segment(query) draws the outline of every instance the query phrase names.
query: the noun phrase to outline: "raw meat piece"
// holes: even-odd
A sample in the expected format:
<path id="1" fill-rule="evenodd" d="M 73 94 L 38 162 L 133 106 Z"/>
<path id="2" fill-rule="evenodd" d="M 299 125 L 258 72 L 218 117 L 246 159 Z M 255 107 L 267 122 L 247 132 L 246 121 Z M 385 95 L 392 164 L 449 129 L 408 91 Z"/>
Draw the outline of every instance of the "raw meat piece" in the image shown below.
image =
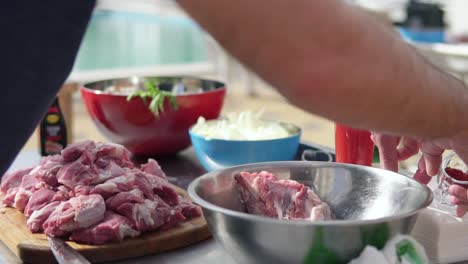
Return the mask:
<path id="1" fill-rule="evenodd" d="M 72 207 L 69 202 L 61 202 L 53 211 L 49 216 L 42 226 L 45 234 L 57 237 L 61 237 L 66 235 L 70 230 L 65 230 L 61 229 L 61 225 L 65 223 L 71 222 L 73 225 L 73 221 L 75 213 Z"/>
<path id="2" fill-rule="evenodd" d="M 99 168 L 103 168 L 107 166 L 108 162 L 113 161 L 121 167 L 126 168 L 133 168 L 134 166 L 130 158 L 132 154 L 126 148 L 121 145 L 110 143 L 96 143 L 96 164 Z"/>
<path id="3" fill-rule="evenodd" d="M 94 184 L 99 184 L 111 179 L 121 176 L 122 176 L 126 173 L 124 169 L 111 160 L 107 164 L 104 168 L 99 168 L 98 171 L 98 177 L 91 183 Z"/>
<path id="4" fill-rule="evenodd" d="M 97 245 L 102 244 L 109 242 L 117 242 L 121 241 L 126 237 L 133 237 L 138 236 L 141 232 L 134 230 L 131 226 L 131 222 L 126 218 L 122 216 L 111 211 L 106 211 L 105 216 L 103 220 L 97 224 L 88 228 L 82 229 L 77 230 L 73 232 L 70 238 L 75 241 L 80 243 L 93 244 Z"/>
<path id="5" fill-rule="evenodd" d="M 82 228 L 86 228 L 95 224 L 96 224 L 104 218 L 104 214 L 106 209 L 104 199 L 99 195 L 80 195 L 60 204 L 43 224 L 44 232 L 45 234 L 59 237 L 63 236 L 69 232 Z"/>
<path id="6" fill-rule="evenodd" d="M 51 202 L 54 196 L 55 196 L 55 192 L 53 190 L 47 189 L 43 188 L 45 189 L 40 189 L 34 192 L 31 196 L 25 208 L 24 213 L 26 217 L 29 217 L 33 212 L 42 208 Z"/>
<path id="7" fill-rule="evenodd" d="M 73 188 L 78 185 L 89 185 L 98 178 L 98 173 L 97 169 L 94 165 L 92 157 L 89 152 L 83 152 L 80 158 L 70 163 L 65 164 L 58 170 L 57 175 L 58 182 L 70 188 Z"/>
<path id="8" fill-rule="evenodd" d="M 157 176 L 166 180 L 167 180 L 167 178 L 165 174 L 162 170 L 160 166 L 156 160 L 150 158 L 146 164 L 141 165 L 141 170 L 144 172 Z"/>
<path id="9" fill-rule="evenodd" d="M 32 213 L 27 221 L 27 226 L 31 231 L 31 232 L 35 233 L 39 232 L 43 230 L 42 227 L 44 222 L 45 222 L 60 203 L 60 201 L 53 201 L 40 209 L 35 211 Z"/>
<path id="10" fill-rule="evenodd" d="M 135 169 L 131 170 L 126 169 L 128 172 L 134 174 L 139 177 L 144 177 L 148 179 L 151 185 L 152 190 L 156 194 L 161 198 L 167 203 L 172 206 L 173 206 L 179 203 L 179 195 L 174 189 L 168 182 L 167 180 L 155 175 L 143 172 Z"/>
<path id="11" fill-rule="evenodd" d="M 90 194 L 98 194 L 106 199 L 116 193 L 124 191 L 129 191 L 137 188 L 141 190 L 146 198 L 153 199 L 154 195 L 151 184 L 147 178 L 143 174 L 139 173 L 139 174 L 128 173 L 123 176 L 111 179 L 101 184 L 97 185 L 91 190 Z"/>
<path id="12" fill-rule="evenodd" d="M 85 185 L 78 185 L 74 187 L 72 195 L 73 197 L 81 195 L 89 195 L 92 188 L 91 186 Z"/>
<path id="13" fill-rule="evenodd" d="M 282 219 L 287 219 L 298 220 L 302 219 L 307 220 L 327 220 L 331 219 L 331 214 L 330 209 L 327 204 L 322 202 L 317 195 L 306 186 L 298 182 L 290 180 L 280 180 L 272 174 L 265 171 L 258 173 L 253 173 L 243 172 L 235 176 L 241 196 L 242 201 L 248 213 Z"/>
<path id="14" fill-rule="evenodd" d="M 181 212 L 184 217 L 188 219 L 189 219 L 201 216 L 202 215 L 202 211 L 200 207 L 200 206 L 197 205 L 192 203 L 193 202 L 185 201 L 186 200 L 182 201 L 174 207 L 174 210 Z"/>
<path id="15" fill-rule="evenodd" d="M 141 190 L 137 189 L 133 189 L 135 190 L 124 192 L 120 192 L 106 200 L 106 204 L 107 208 L 117 208 L 121 205 L 125 203 L 143 203 L 145 199 Z"/>
<path id="16" fill-rule="evenodd" d="M 28 202 L 30 197 L 37 189 L 41 188 L 41 187 L 45 184 L 41 182 L 31 173 L 24 176 L 15 197 L 13 206 L 19 210 L 22 211 L 24 210 Z"/>
<path id="17" fill-rule="evenodd" d="M 56 187 L 56 191 L 54 196 L 52 200 L 53 201 L 65 201 L 74 196 L 69 193 L 74 194 L 65 186 L 63 185 Z"/>
<path id="18" fill-rule="evenodd" d="M 62 156 L 58 155 L 51 155 L 53 156 L 48 156 L 43 158 L 40 163 L 40 165 L 35 168 L 32 173 L 41 180 L 49 185 L 54 187 L 58 185 L 57 174 L 58 170 L 63 166 L 64 162 Z"/>
<path id="19" fill-rule="evenodd" d="M 85 140 L 87 141 L 77 142 L 79 143 L 69 144 L 63 151 L 62 149 L 61 156 L 62 156 L 64 161 L 67 162 L 72 162 L 80 158 L 84 151 L 85 152 L 93 152 L 96 146 L 95 142 L 90 140 Z"/>
<path id="20" fill-rule="evenodd" d="M 122 146 L 114 144 L 96 143 L 92 141 L 85 141 L 67 146 L 61 154 L 43 158 L 38 166 L 6 174 L 2 180 L 0 189 L 5 195 L 3 202 L 6 206 L 15 207 L 23 211 L 27 218 L 27 227 L 33 232 L 43 232 L 47 235 L 68 238 L 68 234 L 77 242 L 93 244 L 100 244 L 113 241 L 120 241 L 126 237 L 138 236 L 141 232 L 169 229 L 187 218 L 201 216 L 201 208 L 181 198 L 168 181 L 157 161 L 151 159 L 139 169 L 134 167 L 130 159 L 130 152 Z"/>
<path id="21" fill-rule="evenodd" d="M 156 195 L 154 200 L 145 199 L 143 203 L 131 203 L 129 202 L 122 204 L 115 208 L 109 208 L 116 212 L 125 216 L 132 221 L 132 227 L 143 232 L 148 231 L 155 230 L 159 228 L 169 228 L 184 220 L 184 216 L 179 212 L 174 210 L 157 196 Z"/>
<path id="22" fill-rule="evenodd" d="M 5 196 L 2 201 L 3 205 L 11 207 L 13 207 L 16 195 L 19 189 L 19 187 L 15 187 L 8 189 Z"/>
<path id="23" fill-rule="evenodd" d="M 310 214 L 309 220 L 314 221 L 321 221 L 328 220 L 332 219 L 333 215 L 332 217 L 331 211 L 328 205 L 327 204 L 322 202 L 322 203 L 318 205 L 313 207 Z"/>
<path id="24" fill-rule="evenodd" d="M 34 167 L 33 167 L 25 169 L 21 169 L 17 171 L 11 173 L 7 173 L 2 176 L 1 181 L 0 189 L 3 193 L 7 193 L 8 189 L 15 188 L 13 187 L 18 187 L 21 183 L 23 176 L 29 174 Z"/>

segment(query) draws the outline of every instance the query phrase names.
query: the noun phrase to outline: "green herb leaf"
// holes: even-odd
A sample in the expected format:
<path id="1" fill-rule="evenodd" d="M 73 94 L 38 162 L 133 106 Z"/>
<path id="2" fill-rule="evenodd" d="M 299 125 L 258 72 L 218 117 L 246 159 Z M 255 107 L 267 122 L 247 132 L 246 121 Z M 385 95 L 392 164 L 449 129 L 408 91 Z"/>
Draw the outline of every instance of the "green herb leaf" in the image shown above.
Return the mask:
<path id="1" fill-rule="evenodd" d="M 131 93 L 133 94 L 128 95 L 126 99 L 128 101 L 129 101 L 135 97 L 138 96 L 136 93 Z"/>
<path id="2" fill-rule="evenodd" d="M 155 88 L 153 83 L 148 81 L 145 81 L 143 85 L 146 90 L 151 93 L 154 93 L 155 92 Z"/>
<path id="3" fill-rule="evenodd" d="M 158 118 L 160 112 L 164 112 L 164 103 L 166 96 L 169 100 L 170 106 L 175 110 L 179 109 L 178 108 L 176 97 L 169 92 L 165 91 L 161 91 L 158 86 L 159 84 L 159 79 L 155 78 L 151 79 L 155 82 L 147 81 L 143 85 L 146 90 L 140 90 L 133 93 L 127 96 L 127 101 L 129 101 L 135 97 L 139 97 L 147 104 L 147 98 L 151 98 L 151 101 L 148 107 L 152 113 L 153 112 Z"/>
<path id="4" fill-rule="evenodd" d="M 169 97 L 168 95 L 170 105 L 174 110 L 178 110 L 178 106 L 177 101 L 175 96 L 171 95 Z"/>
<path id="5" fill-rule="evenodd" d="M 164 96 L 162 93 L 161 95 L 158 102 L 158 107 L 161 113 L 162 112 L 164 111 L 164 100 L 165 102 Z"/>
<path id="6" fill-rule="evenodd" d="M 149 106 L 150 110 L 157 116 L 159 116 L 158 106 L 159 104 L 160 96 L 161 98 L 160 94 L 159 94 L 155 96 L 152 100 Z"/>

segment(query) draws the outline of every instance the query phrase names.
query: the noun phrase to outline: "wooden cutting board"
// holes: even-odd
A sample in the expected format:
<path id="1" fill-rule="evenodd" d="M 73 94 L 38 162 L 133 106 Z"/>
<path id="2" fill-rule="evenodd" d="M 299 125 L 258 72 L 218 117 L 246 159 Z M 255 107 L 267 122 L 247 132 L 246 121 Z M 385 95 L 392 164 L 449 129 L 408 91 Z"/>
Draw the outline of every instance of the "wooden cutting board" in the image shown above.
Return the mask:
<path id="1" fill-rule="evenodd" d="M 211 236 L 204 217 L 199 217 L 184 222 L 168 230 L 147 233 L 135 238 L 128 238 L 120 243 L 112 243 L 98 246 L 78 244 L 70 241 L 68 244 L 79 252 L 91 262 L 96 263 L 119 260 L 162 252 L 187 246 L 203 240 L 207 239 Z M 48 244 L 48 240 L 44 234 L 34 234 L 29 231 L 26 226 L 26 219 L 24 215 L 14 208 L 0 208 L 0 241 L 4 243 L 10 250 L 24 262 L 35 264 L 57 263 Z M 188 194 L 179 187 L 175 187 L 178 193 L 188 200 Z"/>

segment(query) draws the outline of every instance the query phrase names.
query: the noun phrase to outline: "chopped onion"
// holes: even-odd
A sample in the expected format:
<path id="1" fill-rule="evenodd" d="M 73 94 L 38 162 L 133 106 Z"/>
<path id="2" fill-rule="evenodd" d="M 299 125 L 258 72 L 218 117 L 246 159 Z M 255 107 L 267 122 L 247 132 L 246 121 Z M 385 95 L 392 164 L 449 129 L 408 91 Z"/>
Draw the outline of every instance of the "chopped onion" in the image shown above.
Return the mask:
<path id="1" fill-rule="evenodd" d="M 192 128 L 192 132 L 208 139 L 239 140 L 264 140 L 288 137 L 290 134 L 288 130 L 279 123 L 260 119 L 260 113 L 256 114 L 247 110 L 246 112 L 234 113 L 229 113 L 225 118 L 214 121 L 207 121 L 202 117 L 199 118 L 196 125 Z"/>

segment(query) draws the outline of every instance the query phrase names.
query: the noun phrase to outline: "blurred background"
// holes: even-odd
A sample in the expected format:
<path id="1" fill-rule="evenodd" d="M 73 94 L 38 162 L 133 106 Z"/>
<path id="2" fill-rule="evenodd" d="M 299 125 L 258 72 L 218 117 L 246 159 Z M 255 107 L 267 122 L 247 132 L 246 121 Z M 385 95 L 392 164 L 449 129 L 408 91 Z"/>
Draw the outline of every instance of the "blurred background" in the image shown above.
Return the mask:
<path id="1" fill-rule="evenodd" d="M 106 140 L 97 130 L 86 112 L 77 89 L 81 84 L 96 80 L 138 75 L 142 76 L 155 75 L 189 75 L 220 80 L 227 83 L 228 93 L 222 112 L 264 109 L 265 117 L 277 119 L 298 124 L 303 130 L 302 141 L 315 143 L 334 148 L 334 123 L 298 109 L 291 105 L 271 87 L 239 63 L 227 53 L 171 0 L 99 0 L 91 20 L 72 72 L 62 89 L 60 98 L 63 109 L 66 115 L 71 141 L 77 141 L 85 139 Z M 463 44 L 468 41 L 468 21 L 465 14 L 468 9 L 468 1 L 464 0 L 427 1 L 389 0 L 346 0 L 365 10 L 387 25 L 394 28 L 411 45 L 437 67 L 452 74 L 458 78 L 465 80 L 468 72 L 468 45 Z M 38 135 L 34 134 L 23 149 L 38 149 Z M 408 167 L 415 166 L 410 162 Z"/>

